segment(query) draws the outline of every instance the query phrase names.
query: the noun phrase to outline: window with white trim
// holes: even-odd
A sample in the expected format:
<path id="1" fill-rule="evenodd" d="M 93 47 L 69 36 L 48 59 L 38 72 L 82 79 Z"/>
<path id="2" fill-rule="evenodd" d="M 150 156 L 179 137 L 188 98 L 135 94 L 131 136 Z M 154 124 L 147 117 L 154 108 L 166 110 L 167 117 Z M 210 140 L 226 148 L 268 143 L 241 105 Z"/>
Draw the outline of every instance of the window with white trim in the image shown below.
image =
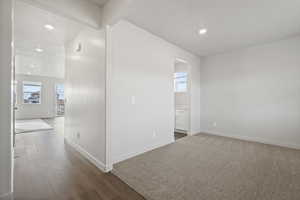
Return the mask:
<path id="1" fill-rule="evenodd" d="M 187 76 L 187 72 L 175 72 L 174 75 L 174 91 L 177 92 L 187 92 L 188 86 Z"/>
<path id="2" fill-rule="evenodd" d="M 42 84 L 38 82 L 23 82 L 23 103 L 26 104 L 41 104 L 41 100 Z"/>

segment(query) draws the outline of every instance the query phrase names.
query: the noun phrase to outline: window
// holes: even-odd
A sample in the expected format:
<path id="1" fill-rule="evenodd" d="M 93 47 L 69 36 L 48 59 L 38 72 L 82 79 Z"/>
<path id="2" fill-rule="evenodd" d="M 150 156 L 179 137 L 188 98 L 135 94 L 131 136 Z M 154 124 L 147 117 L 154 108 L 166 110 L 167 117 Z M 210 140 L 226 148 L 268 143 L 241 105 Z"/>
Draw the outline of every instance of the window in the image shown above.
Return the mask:
<path id="1" fill-rule="evenodd" d="M 56 111 L 58 116 L 63 116 L 65 112 L 65 104 L 64 97 L 65 99 L 64 94 L 64 85 L 62 84 L 57 84 L 56 87 Z"/>
<path id="2" fill-rule="evenodd" d="M 23 103 L 26 104 L 41 104 L 41 96 L 42 84 L 37 82 L 23 82 Z"/>
<path id="3" fill-rule="evenodd" d="M 62 84 L 57 84 L 56 87 L 57 100 L 64 100 L 64 85 Z"/>
<path id="4" fill-rule="evenodd" d="M 187 78 L 187 72 L 176 72 L 174 75 L 174 91 L 177 92 L 187 92 L 188 85 Z"/>

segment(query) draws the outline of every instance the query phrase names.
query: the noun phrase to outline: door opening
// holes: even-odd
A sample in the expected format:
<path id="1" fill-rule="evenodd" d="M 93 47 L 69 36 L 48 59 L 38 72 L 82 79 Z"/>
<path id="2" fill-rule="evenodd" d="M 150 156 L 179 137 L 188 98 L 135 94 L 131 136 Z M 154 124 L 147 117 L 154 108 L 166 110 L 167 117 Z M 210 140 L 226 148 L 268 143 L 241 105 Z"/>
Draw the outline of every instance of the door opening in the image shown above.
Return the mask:
<path id="1" fill-rule="evenodd" d="M 56 94 L 56 116 L 60 117 L 63 116 L 64 116 L 65 112 L 65 95 L 64 84 L 57 84 L 55 88 Z"/>
<path id="2" fill-rule="evenodd" d="M 17 198 L 25 198 L 22 192 L 28 189 L 25 193 L 34 188 L 26 187 L 25 177 L 31 180 L 33 176 L 42 177 L 39 172 L 49 171 L 51 168 L 45 165 L 40 165 L 48 160 L 58 161 L 64 154 L 64 117 L 56 117 L 63 116 L 65 111 L 64 94 L 65 70 L 66 56 L 65 45 L 70 41 L 79 33 L 83 26 L 82 25 L 38 7 L 24 1 L 16 1 L 14 8 L 14 46 L 13 73 L 13 100 L 14 107 L 13 120 L 14 164 L 15 168 L 13 177 L 14 181 L 14 191 Z M 34 182 L 34 187 L 38 188 L 38 182 Z M 43 199 L 46 197 L 39 197 L 33 199 Z M 54 164 L 58 167 L 58 162 Z M 34 166 L 34 171 L 30 170 Z M 29 164 L 27 160 L 31 161 Z"/>
<path id="3" fill-rule="evenodd" d="M 88 152 L 82 156 L 88 159 L 101 160 L 103 155 L 98 153 L 106 148 L 103 144 L 99 144 L 105 134 L 105 100 L 105 79 L 98 76 L 105 77 L 105 54 L 106 50 L 105 29 L 97 29 L 63 15 L 42 8 L 26 1 L 16 1 L 14 8 L 14 30 L 15 78 L 14 87 L 15 121 L 14 130 L 15 134 L 14 163 L 15 168 L 13 176 L 14 184 L 14 194 L 16 199 L 48 199 L 54 197 L 62 196 L 66 193 L 46 186 L 53 181 L 68 180 L 70 174 L 76 173 L 77 168 L 69 168 L 70 160 L 74 158 L 74 149 L 80 152 Z M 72 186 L 72 191 L 77 187 L 77 183 Z M 26 180 L 33 180 L 29 186 Z M 61 169 L 67 170 L 66 173 L 61 173 Z M 53 176 L 48 174 L 59 175 L 53 179 Z M 90 157 L 89 155 L 95 155 L 96 159 Z M 66 181 L 65 186 L 70 186 Z M 79 186 L 84 189 L 84 184 Z"/>
<path id="4" fill-rule="evenodd" d="M 190 128 L 190 89 L 189 84 L 190 86 L 189 75 L 189 66 L 187 62 L 181 60 L 177 60 L 175 61 L 174 72 L 174 91 L 175 117 L 174 115 L 175 121 L 175 125 L 174 134 L 175 140 L 182 138 L 188 135 Z"/>

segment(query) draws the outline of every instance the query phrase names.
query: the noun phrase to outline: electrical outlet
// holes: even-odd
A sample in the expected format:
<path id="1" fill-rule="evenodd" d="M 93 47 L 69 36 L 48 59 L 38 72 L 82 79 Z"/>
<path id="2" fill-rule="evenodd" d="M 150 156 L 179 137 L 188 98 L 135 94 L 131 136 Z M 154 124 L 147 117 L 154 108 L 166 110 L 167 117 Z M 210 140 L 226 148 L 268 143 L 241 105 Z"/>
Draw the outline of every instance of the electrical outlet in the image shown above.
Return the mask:
<path id="1" fill-rule="evenodd" d="M 76 136 L 78 140 L 79 138 L 80 140 L 80 135 L 81 137 L 80 132 L 77 132 Z"/>

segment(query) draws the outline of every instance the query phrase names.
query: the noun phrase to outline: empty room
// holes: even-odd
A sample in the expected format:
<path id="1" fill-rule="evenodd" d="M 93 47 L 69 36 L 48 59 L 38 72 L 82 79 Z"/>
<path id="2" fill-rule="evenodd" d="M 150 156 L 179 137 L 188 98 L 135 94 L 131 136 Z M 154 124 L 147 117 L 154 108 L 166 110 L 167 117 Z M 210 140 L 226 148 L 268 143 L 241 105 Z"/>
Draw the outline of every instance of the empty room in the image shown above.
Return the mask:
<path id="1" fill-rule="evenodd" d="M 37 0 L 0 0 L 0 7 L 0 166 L 0 200 L 33 200 L 38 199 L 57 200 L 208 200 L 300 200 L 300 0 L 229 0 L 225 1 L 201 0 L 66 0 L 57 1 Z"/>
<path id="2" fill-rule="evenodd" d="M 63 35 L 59 33 L 54 33 L 54 26 L 47 23 L 49 21 L 50 16 L 38 9 L 28 4 L 18 2 L 15 6 L 14 37 L 15 39 L 14 45 L 15 45 L 14 91 L 15 99 L 14 105 L 15 115 L 15 135 L 17 140 L 27 133 L 32 133 L 42 131 L 52 130 L 55 122 L 63 124 L 64 108 L 64 93 L 65 55 L 62 43 L 59 44 Z M 43 35 L 56 36 L 54 37 L 44 38 Z M 52 18 L 51 23 L 58 20 Z M 41 23 L 41 26 L 36 25 Z"/>

